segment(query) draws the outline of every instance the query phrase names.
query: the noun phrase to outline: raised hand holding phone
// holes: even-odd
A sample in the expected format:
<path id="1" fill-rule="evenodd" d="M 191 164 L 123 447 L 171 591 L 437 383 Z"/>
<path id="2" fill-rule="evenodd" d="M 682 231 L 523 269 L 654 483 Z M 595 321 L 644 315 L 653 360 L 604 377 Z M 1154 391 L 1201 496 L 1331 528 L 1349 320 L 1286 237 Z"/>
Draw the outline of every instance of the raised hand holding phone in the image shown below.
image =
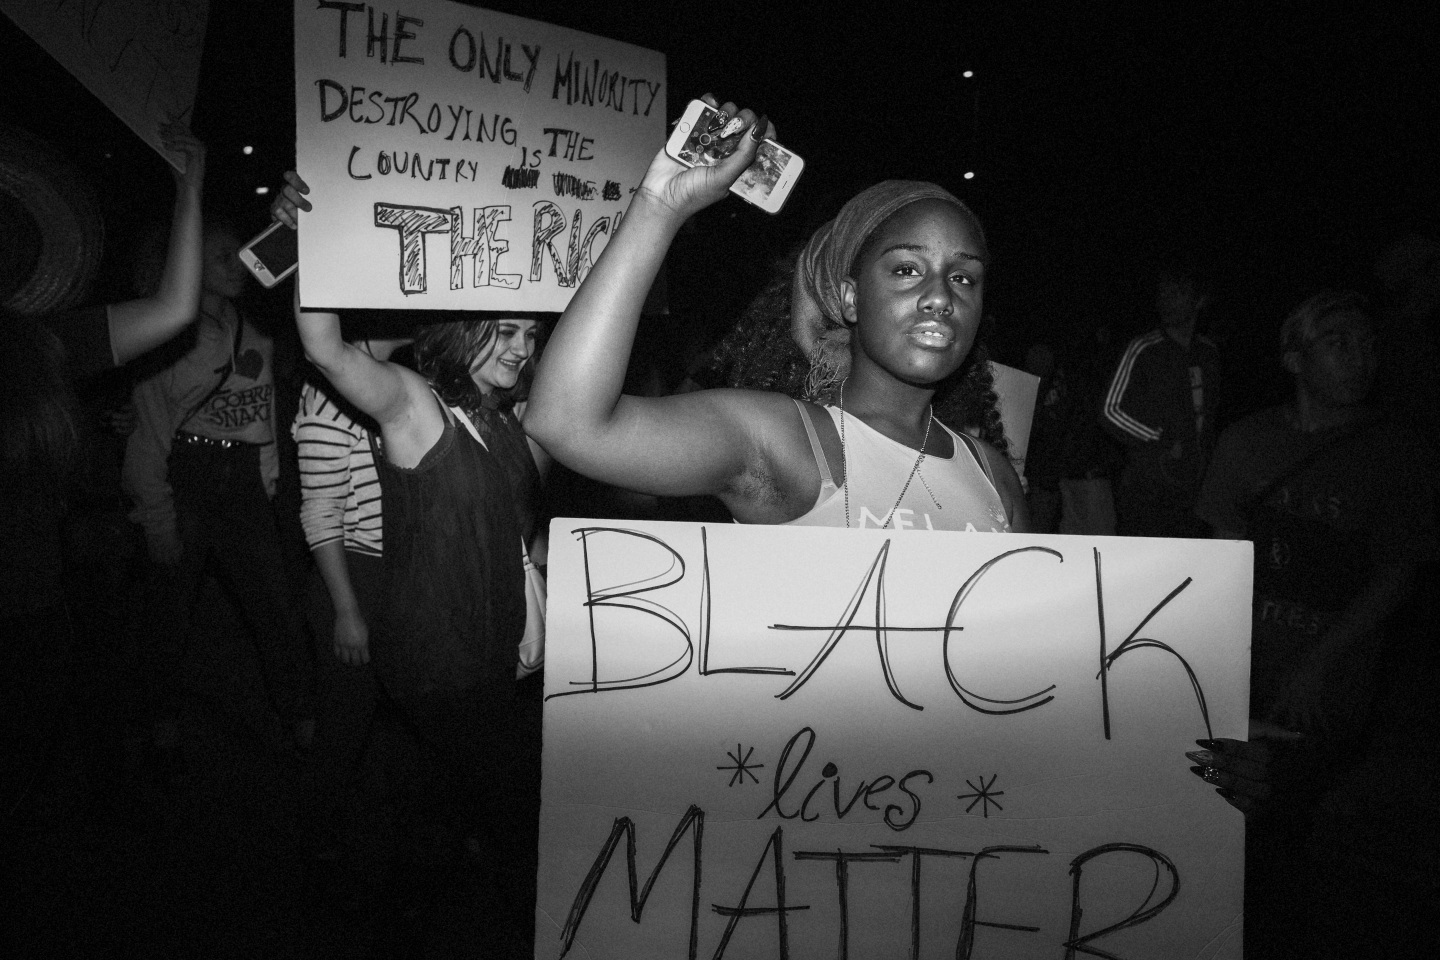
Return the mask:
<path id="1" fill-rule="evenodd" d="M 641 184 L 640 192 L 657 202 L 687 217 L 724 197 L 725 193 L 753 161 L 765 130 L 772 129 L 765 118 L 757 118 L 753 111 L 738 109 L 734 103 L 717 104 L 708 94 L 701 103 L 710 109 L 722 113 L 727 117 L 726 124 L 739 125 L 726 141 L 729 147 L 724 156 L 715 156 L 710 164 L 690 165 L 672 157 L 667 148 L 657 154 Z"/>
<path id="2" fill-rule="evenodd" d="M 238 252 L 239 259 L 265 288 L 272 287 L 295 271 L 298 266 L 298 243 L 295 232 L 277 220 L 244 245 Z"/>
<path id="3" fill-rule="evenodd" d="M 676 121 L 665 148 L 666 154 L 686 166 L 707 167 L 717 165 L 732 155 L 746 136 L 761 142 L 752 161 L 729 186 L 730 191 L 766 212 L 775 213 L 781 209 L 804 167 L 803 159 L 774 140 L 767 124 L 762 121 L 746 127 L 743 116 L 717 106 L 708 98 L 692 101 L 680 119 Z"/>

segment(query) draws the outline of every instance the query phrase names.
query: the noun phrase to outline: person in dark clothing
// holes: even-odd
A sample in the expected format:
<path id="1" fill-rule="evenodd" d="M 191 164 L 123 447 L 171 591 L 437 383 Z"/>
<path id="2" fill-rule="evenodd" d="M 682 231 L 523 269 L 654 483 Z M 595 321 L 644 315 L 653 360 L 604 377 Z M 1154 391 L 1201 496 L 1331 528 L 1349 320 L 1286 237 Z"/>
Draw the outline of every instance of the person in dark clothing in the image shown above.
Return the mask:
<path id="1" fill-rule="evenodd" d="M 171 233 L 159 286 L 151 296 L 48 317 L 3 317 L 9 340 L 0 354 L 0 438 L 3 442 L 3 495 L 0 506 L 0 690 L 0 819 L 16 813 L 30 794 L 61 733 L 67 708 L 73 646 L 72 612 L 66 596 L 63 535 L 85 436 L 75 384 L 94 374 L 118 367 L 176 336 L 193 320 L 199 305 L 202 272 L 201 207 L 206 149 L 186 131 L 176 128 L 165 131 L 166 143 L 186 158 L 186 173 L 178 175 Z"/>
<path id="2" fill-rule="evenodd" d="M 1256 547 L 1250 703 L 1253 719 L 1300 733 L 1303 738 L 1276 749 L 1271 810 L 1253 821 L 1247 844 L 1247 955 L 1316 956 L 1307 932 L 1314 928 L 1311 857 L 1328 862 L 1340 837 L 1310 837 L 1322 794 L 1336 785 L 1362 754 L 1388 622 L 1412 590 L 1420 564 L 1435 556 L 1434 459 L 1425 440 L 1407 425 L 1367 404 L 1377 367 L 1371 323 L 1357 294 L 1329 291 L 1306 300 L 1283 324 L 1282 362 L 1294 381 L 1294 400 L 1237 422 L 1222 434 L 1196 509 L 1218 538 L 1250 538 Z"/>
<path id="3" fill-rule="evenodd" d="M 437 805 L 469 855 L 506 868 L 496 874 L 519 886 L 534 870 L 508 875 L 516 862 L 533 864 L 533 842 L 538 803 L 511 809 L 513 781 L 528 779 L 517 756 L 525 739 L 518 717 L 516 681 L 527 617 L 525 552 L 537 527 L 540 478 L 536 453 L 503 399 L 519 382 L 534 352 L 538 330 L 534 318 L 466 319 L 421 327 L 413 346 L 418 372 L 377 358 L 343 339 L 337 314 L 302 310 L 297 302 L 296 319 L 306 356 L 356 410 L 374 421 L 379 436 L 372 434 L 384 516 L 383 605 L 369 643 L 371 661 L 385 697 L 436 763 L 440 777 Z M 292 171 L 271 212 L 293 227 L 300 211 L 311 209 L 306 184 Z M 515 886 L 515 913 L 496 925 L 523 942 L 529 934 L 531 897 Z"/>
<path id="4" fill-rule="evenodd" d="M 1127 456 L 1116 493 L 1117 531 L 1122 536 L 1203 537 L 1205 530 L 1194 515 L 1194 504 L 1214 440 L 1216 400 L 1219 372 L 1217 350 L 1212 342 L 1196 333 L 1196 326 L 1207 299 L 1191 277 L 1171 273 L 1160 276 L 1157 286 L 1158 328 L 1131 341 L 1114 370 L 1102 402 L 1101 421 L 1108 432 L 1126 446 Z"/>

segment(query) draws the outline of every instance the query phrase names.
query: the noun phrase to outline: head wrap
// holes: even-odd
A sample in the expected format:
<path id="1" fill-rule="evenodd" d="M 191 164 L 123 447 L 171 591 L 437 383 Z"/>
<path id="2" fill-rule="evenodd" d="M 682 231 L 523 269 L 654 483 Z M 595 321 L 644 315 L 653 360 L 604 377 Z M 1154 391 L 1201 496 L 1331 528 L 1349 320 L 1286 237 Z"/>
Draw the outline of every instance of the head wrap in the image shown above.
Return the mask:
<path id="1" fill-rule="evenodd" d="M 807 357 L 833 353 L 833 347 L 848 344 L 849 332 L 843 321 L 841 282 L 849 273 L 856 257 L 867 239 L 886 219 L 910 204 L 921 200 L 936 199 L 951 203 L 972 217 L 968 208 L 948 191 L 930 182 L 892 180 L 879 183 L 861 192 L 843 206 L 836 218 L 815 233 L 799 257 L 792 288 L 791 307 L 791 331 L 793 339 Z M 830 364 L 841 362 L 837 356 Z M 848 367 L 848 355 L 842 361 Z"/>

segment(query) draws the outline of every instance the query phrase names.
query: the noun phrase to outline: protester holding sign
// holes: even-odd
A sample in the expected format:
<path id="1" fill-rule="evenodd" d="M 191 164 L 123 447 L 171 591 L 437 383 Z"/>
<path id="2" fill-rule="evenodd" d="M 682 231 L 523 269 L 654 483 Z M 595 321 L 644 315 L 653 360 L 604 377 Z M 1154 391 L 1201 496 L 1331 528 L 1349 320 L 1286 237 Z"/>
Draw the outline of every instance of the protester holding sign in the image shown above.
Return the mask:
<path id="1" fill-rule="evenodd" d="M 813 237 L 799 258 L 792 294 L 792 319 L 798 329 L 839 319 L 849 331 L 849 374 L 835 387 L 836 407 L 821 408 L 769 392 L 715 389 L 662 398 L 621 396 L 620 388 L 644 297 L 676 233 L 689 216 L 725 197 L 730 183 L 746 168 L 769 124 L 726 103 L 724 110 L 745 120 L 744 144 L 727 160 L 713 167 L 685 168 L 661 153 L 655 158 L 620 230 L 576 294 L 551 338 L 533 388 L 525 428 L 550 454 L 578 471 L 616 486 L 664 496 L 714 494 L 740 522 L 1024 532 L 1028 525 L 1024 496 L 1014 471 L 996 447 L 936 425 L 930 406 L 938 390 L 987 375 L 971 350 L 980 321 L 986 250 L 982 227 L 968 208 L 938 185 L 890 181 L 863 191 Z M 1205 763 L 1194 768 L 1234 805 L 1248 811 L 1267 793 L 1264 749 L 1225 739 L 1206 743 Z"/>
<path id="2" fill-rule="evenodd" d="M 384 609 L 370 636 L 370 657 L 383 688 L 421 742 L 440 759 L 444 771 L 443 812 L 472 853 L 481 853 L 484 842 L 511 842 L 511 837 L 487 836 L 484 816 L 502 800 L 492 792 L 510 788 L 511 756 L 518 734 L 515 711 L 518 652 L 527 614 L 522 546 L 536 527 L 542 452 L 532 451 L 507 400 L 519 382 L 535 349 L 538 322 L 533 318 L 463 319 L 420 327 L 413 346 L 418 372 L 377 358 L 342 339 L 338 314 L 300 309 L 295 312 L 306 354 L 348 402 L 379 425 L 376 462 L 384 506 Z M 293 171 L 271 209 L 278 220 L 296 226 L 299 210 L 311 210 L 307 186 Z"/>
<path id="3" fill-rule="evenodd" d="M 849 375 L 837 386 L 835 409 L 800 403 L 779 394 L 715 389 L 656 400 L 619 395 L 643 300 L 676 233 L 689 216 L 724 197 L 729 185 L 750 163 L 768 124 L 728 103 L 723 112 L 742 119 L 744 145 L 718 166 L 687 169 L 662 154 L 653 161 L 617 235 L 569 304 L 538 374 L 525 427 L 551 454 L 584 474 L 621 487 L 667 496 L 714 494 L 743 522 L 1023 532 L 1028 522 L 1020 481 L 1002 453 L 936 423 L 931 403 L 940 385 L 984 371 L 970 353 L 981 318 L 986 249 L 981 224 L 959 200 L 933 184 L 890 181 L 864 191 L 812 239 L 801 258 L 794 311 L 830 316 L 852 328 Z"/>

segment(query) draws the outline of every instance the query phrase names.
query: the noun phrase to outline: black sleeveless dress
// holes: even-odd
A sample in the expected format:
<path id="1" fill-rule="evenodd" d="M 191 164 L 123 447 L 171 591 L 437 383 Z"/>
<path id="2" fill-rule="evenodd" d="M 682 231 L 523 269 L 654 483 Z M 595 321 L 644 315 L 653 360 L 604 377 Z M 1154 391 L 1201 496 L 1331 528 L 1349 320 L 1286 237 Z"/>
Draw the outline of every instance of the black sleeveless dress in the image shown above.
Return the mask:
<path id="1" fill-rule="evenodd" d="M 371 652 L 378 676 L 388 693 L 397 698 L 465 693 L 484 686 L 503 693 L 514 687 L 518 643 L 524 631 L 526 612 L 520 526 L 505 473 L 495 459 L 442 404 L 446 424 L 441 437 L 414 468 L 401 468 L 379 455 L 375 456 L 384 499 L 386 608 Z"/>

